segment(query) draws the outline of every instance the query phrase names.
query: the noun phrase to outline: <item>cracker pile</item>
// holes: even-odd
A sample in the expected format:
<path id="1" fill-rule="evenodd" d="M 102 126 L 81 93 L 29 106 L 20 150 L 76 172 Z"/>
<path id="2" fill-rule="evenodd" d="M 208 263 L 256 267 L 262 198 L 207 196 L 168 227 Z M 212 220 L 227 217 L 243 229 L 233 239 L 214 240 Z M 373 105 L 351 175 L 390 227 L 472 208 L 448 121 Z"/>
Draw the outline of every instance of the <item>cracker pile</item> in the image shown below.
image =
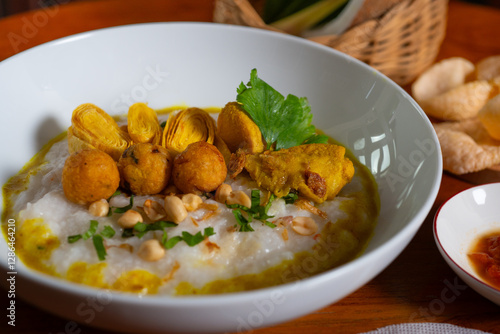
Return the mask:
<path id="1" fill-rule="evenodd" d="M 434 120 L 433 125 L 438 136 L 442 151 L 444 169 L 458 175 L 480 171 L 500 164 L 500 55 L 486 58 L 475 64 L 464 58 L 456 57 L 443 60 L 435 64 L 418 78 L 412 86 L 412 95 L 426 113 Z"/>

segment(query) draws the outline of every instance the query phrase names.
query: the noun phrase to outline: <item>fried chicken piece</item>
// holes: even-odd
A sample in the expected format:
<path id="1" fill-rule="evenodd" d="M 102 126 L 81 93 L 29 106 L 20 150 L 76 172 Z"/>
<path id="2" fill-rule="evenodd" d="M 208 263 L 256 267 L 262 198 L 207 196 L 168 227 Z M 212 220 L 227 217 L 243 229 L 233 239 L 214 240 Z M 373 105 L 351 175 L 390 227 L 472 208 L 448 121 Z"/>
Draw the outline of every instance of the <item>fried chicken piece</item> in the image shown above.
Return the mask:
<path id="1" fill-rule="evenodd" d="M 239 159 L 244 161 L 244 168 L 249 174 L 251 178 L 257 182 L 258 186 L 273 192 L 276 196 L 281 197 L 286 195 L 292 190 L 298 191 L 300 195 L 317 203 L 321 203 L 328 199 L 334 198 L 346 184 L 350 182 L 354 174 L 354 168 L 352 163 L 345 155 L 345 147 L 331 144 L 307 144 L 277 151 L 269 151 L 259 154 L 247 154 L 244 159 Z M 238 155 L 233 158 L 238 159 Z"/>

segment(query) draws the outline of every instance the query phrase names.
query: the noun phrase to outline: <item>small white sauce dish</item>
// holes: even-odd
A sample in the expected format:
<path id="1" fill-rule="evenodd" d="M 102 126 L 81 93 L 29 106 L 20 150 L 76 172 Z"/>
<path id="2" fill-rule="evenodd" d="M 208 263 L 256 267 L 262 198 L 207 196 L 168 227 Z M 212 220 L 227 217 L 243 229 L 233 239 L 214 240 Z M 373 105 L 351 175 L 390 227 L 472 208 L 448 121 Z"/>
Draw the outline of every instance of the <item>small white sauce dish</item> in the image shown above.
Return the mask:
<path id="1" fill-rule="evenodd" d="M 435 215 L 434 224 L 434 237 L 438 248 L 444 259 L 457 275 L 470 287 L 483 296 L 500 306 L 500 291 L 487 283 L 476 273 L 467 255 L 478 238 L 490 232 L 500 231 L 500 183 L 491 183 L 470 188 L 457 194 L 444 203 Z"/>

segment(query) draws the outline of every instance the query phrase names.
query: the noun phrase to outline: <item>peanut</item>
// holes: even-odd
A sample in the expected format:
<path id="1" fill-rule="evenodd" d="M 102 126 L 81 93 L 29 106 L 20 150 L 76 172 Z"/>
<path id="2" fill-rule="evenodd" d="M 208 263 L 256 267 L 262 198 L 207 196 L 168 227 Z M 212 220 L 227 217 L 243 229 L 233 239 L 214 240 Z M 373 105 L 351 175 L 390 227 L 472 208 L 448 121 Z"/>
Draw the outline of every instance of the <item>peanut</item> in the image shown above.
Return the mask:
<path id="1" fill-rule="evenodd" d="M 107 200 L 105 199 L 101 199 L 90 204 L 89 209 L 89 213 L 97 217 L 102 217 L 107 216 L 107 215 L 109 211 L 109 204 Z"/>
<path id="2" fill-rule="evenodd" d="M 194 211 L 198 209 L 200 205 L 203 201 L 201 197 L 195 194 L 190 193 L 188 194 L 184 194 L 181 199 L 187 211 Z"/>
<path id="3" fill-rule="evenodd" d="M 125 228 L 131 228 L 135 226 L 138 222 L 143 222 L 143 218 L 141 214 L 138 212 L 134 210 L 131 209 L 127 211 L 118 219 L 117 223 L 122 227 Z"/>
<path id="4" fill-rule="evenodd" d="M 166 253 L 165 249 L 158 240 L 154 239 L 150 239 L 142 243 L 139 248 L 138 252 L 138 256 L 144 260 L 150 262 L 156 261 L 164 257 L 165 253 Z"/>
<path id="5" fill-rule="evenodd" d="M 306 236 L 311 235 L 317 232 L 318 231 L 318 227 L 315 221 L 310 217 L 295 217 L 292 221 L 292 229 L 297 233 L 300 235 Z"/>
<path id="6" fill-rule="evenodd" d="M 224 204 L 232 191 L 232 187 L 229 185 L 225 183 L 222 183 L 217 189 L 215 195 L 215 199 L 216 201 Z"/>
<path id="7" fill-rule="evenodd" d="M 246 207 L 249 208 L 251 207 L 251 200 L 249 196 L 245 193 L 242 191 L 232 191 L 227 198 L 226 201 L 227 204 L 238 204 Z"/>
<path id="8" fill-rule="evenodd" d="M 167 218 L 173 222 L 178 224 L 186 218 L 188 214 L 183 202 L 179 197 L 175 196 L 166 196 L 164 202 L 164 207 L 166 212 Z"/>

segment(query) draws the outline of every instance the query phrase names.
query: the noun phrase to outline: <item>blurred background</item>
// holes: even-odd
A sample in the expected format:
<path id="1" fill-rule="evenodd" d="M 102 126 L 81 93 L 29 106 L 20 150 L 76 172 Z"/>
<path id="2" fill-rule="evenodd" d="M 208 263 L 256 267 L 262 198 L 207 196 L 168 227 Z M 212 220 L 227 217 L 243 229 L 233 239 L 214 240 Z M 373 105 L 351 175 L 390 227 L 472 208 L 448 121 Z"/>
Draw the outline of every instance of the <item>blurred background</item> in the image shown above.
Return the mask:
<path id="1" fill-rule="evenodd" d="M 0 17 L 3 17 L 30 10 L 54 5 L 68 3 L 68 2 L 83 1 L 81 0 L 0 0 Z M 97 0 L 90 0 L 93 1 Z"/>
<path id="2" fill-rule="evenodd" d="M 58 4 L 62 4 L 70 2 L 81 1 L 103 1 L 101 0 L 0 0 L 0 17 L 3 17 L 30 10 L 54 5 Z M 492 6 L 500 8 L 500 0 L 461 0 L 465 1 L 485 5 Z M 143 0 L 144 4 L 149 0 Z M 384 1 L 386 0 L 379 0 Z"/>

